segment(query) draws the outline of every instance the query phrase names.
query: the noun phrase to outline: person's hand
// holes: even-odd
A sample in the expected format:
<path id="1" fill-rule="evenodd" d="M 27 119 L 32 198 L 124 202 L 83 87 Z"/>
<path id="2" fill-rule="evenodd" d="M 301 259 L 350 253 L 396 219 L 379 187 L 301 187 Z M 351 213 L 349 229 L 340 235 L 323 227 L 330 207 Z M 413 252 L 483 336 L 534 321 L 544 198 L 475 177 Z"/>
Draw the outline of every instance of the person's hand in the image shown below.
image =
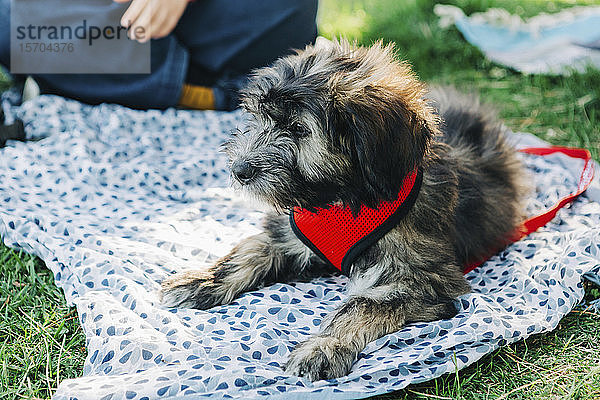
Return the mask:
<path id="1" fill-rule="evenodd" d="M 152 38 L 161 38 L 166 36 L 172 32 L 185 10 L 189 0 L 113 0 L 119 3 L 131 2 L 128 8 L 121 18 L 121 25 L 129 30 L 129 37 L 141 43 L 145 42 Z"/>

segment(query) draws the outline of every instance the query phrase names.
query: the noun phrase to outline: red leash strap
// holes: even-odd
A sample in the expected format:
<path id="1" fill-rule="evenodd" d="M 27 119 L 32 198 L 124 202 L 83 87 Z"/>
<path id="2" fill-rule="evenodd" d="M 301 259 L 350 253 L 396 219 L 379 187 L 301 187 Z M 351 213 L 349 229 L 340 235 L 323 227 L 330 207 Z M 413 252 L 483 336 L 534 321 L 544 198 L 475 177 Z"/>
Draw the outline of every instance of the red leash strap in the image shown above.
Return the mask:
<path id="1" fill-rule="evenodd" d="M 549 222 L 555 217 L 559 209 L 563 208 L 567 204 L 573 201 L 589 187 L 594 176 L 594 165 L 591 159 L 591 155 L 589 151 L 584 149 L 554 146 L 550 147 L 542 147 L 538 148 L 534 147 L 517 150 L 523 153 L 535 155 L 544 156 L 556 153 L 561 153 L 576 159 L 581 159 L 585 161 L 584 166 L 579 179 L 578 187 L 576 191 L 563 198 L 556 204 L 545 212 L 541 214 L 528 218 L 508 241 L 507 245 L 517 241 L 535 231 Z M 479 261 L 467 264 L 464 270 L 465 274 L 473 270 L 485 261 L 488 257 Z"/>

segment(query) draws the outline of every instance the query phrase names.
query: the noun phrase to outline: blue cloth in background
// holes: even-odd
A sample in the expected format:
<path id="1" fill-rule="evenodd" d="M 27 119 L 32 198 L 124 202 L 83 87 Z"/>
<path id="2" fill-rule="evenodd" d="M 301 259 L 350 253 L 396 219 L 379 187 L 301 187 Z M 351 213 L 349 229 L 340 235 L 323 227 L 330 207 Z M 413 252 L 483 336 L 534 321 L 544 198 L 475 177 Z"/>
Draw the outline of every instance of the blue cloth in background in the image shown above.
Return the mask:
<path id="1" fill-rule="evenodd" d="M 567 9 L 555 14 L 538 16 L 524 21 L 501 10 L 493 9 L 467 17 L 458 7 L 445 5 L 437 5 L 434 10 L 442 19 L 441 23 L 444 27 L 453 22 L 468 42 L 476 46 L 491 60 L 528 74 L 544 73 L 559 74 L 567 74 L 574 70 L 583 70 L 588 66 L 600 67 L 600 51 L 597 44 L 600 39 L 600 7 L 595 6 Z"/>

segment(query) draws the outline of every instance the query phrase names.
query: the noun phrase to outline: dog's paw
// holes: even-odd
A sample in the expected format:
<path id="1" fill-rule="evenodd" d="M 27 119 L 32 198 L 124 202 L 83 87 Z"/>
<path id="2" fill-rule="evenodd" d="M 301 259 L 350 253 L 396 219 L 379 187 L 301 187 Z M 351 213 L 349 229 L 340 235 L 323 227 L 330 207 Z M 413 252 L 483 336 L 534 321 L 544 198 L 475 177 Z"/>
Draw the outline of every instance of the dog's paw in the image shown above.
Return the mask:
<path id="1" fill-rule="evenodd" d="M 219 295 L 219 290 L 212 277 L 204 271 L 186 271 L 174 275 L 164 280 L 161 284 L 161 288 L 159 293 L 159 297 L 161 304 L 167 307 L 174 307 L 203 309 L 208 309 L 218 305 L 222 304 L 222 296 Z"/>
<path id="2" fill-rule="evenodd" d="M 337 338 L 330 336 L 314 336 L 308 340 L 297 345 L 290 355 L 289 359 L 284 367 L 285 371 L 293 375 L 305 377 L 312 381 L 332 379 L 347 375 L 350 370 L 355 358 L 355 353 L 349 348 L 341 344 Z"/>

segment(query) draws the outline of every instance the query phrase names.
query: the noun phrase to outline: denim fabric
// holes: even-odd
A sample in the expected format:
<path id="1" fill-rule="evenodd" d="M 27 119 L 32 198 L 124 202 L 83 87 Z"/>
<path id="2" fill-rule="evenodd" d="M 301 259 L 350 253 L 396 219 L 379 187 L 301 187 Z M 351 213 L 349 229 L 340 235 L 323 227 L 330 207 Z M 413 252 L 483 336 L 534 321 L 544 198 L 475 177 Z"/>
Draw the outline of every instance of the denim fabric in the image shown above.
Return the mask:
<path id="1" fill-rule="evenodd" d="M 10 0 L 0 0 L 0 64 L 4 66 L 8 67 L 10 59 L 9 60 L 10 48 L 10 30 L 9 32 L 10 24 Z"/>
<path id="2" fill-rule="evenodd" d="M 203 0 L 190 4 L 173 33 L 165 38 L 152 41 L 151 74 L 80 74 L 48 74 L 35 76 L 43 93 L 57 94 L 94 104 L 105 102 L 121 104 L 136 108 L 164 108 L 175 106 L 180 96 L 181 87 L 186 80 L 192 83 L 210 84 L 246 73 L 251 69 L 265 65 L 292 48 L 302 47 L 316 37 L 316 17 L 317 0 L 282 1 L 278 0 L 229 0 L 225 3 L 217 0 Z M 9 14 L 10 0 L 0 0 L 0 63 L 8 67 L 10 63 L 9 56 Z"/>

